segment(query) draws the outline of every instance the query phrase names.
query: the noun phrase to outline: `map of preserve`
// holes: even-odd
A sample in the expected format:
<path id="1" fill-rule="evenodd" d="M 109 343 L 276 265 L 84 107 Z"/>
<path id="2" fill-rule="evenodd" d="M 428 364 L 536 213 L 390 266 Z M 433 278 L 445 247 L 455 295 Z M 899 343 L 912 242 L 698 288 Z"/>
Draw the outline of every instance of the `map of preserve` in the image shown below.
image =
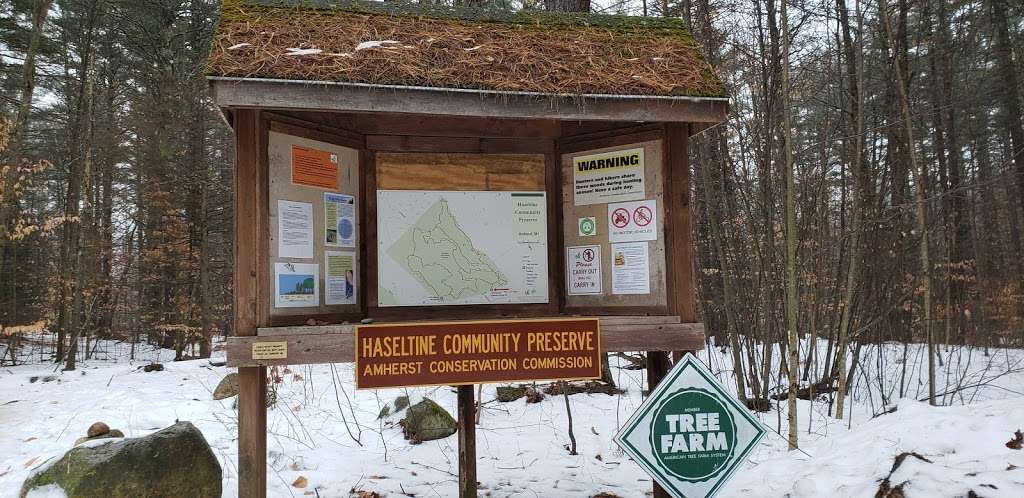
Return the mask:
<path id="1" fill-rule="evenodd" d="M 378 191 L 379 301 L 381 306 L 547 302 L 546 198 L 544 192 L 492 192 Z"/>
<path id="2" fill-rule="evenodd" d="M 470 238 L 459 226 L 451 211 L 446 199 L 441 198 L 389 249 L 390 256 L 440 300 L 455 301 L 484 295 L 508 283 L 488 256 L 474 247 Z"/>

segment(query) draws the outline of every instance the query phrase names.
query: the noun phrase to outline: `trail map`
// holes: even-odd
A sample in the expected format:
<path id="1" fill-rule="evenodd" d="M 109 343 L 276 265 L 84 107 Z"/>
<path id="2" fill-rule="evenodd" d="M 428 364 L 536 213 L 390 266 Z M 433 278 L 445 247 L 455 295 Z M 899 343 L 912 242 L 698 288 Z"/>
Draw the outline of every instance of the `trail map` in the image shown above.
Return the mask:
<path id="1" fill-rule="evenodd" d="M 546 196 L 543 192 L 429 191 L 380 190 L 377 198 L 379 306 L 398 306 L 534 303 L 548 303 Z"/>

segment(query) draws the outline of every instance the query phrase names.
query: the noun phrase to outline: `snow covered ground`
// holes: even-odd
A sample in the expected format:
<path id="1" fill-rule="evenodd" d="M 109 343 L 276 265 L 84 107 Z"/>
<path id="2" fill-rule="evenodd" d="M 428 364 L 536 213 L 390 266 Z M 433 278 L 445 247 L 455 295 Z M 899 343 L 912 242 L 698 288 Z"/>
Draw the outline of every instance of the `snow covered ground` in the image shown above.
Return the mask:
<path id="1" fill-rule="evenodd" d="M 801 451 L 787 452 L 784 438 L 771 432 L 720 496 L 872 497 L 899 453 L 914 452 L 931 462 L 908 456 L 889 480 L 910 497 L 953 496 L 1024 497 L 1024 451 L 1005 447 L 1014 430 L 1024 429 L 1024 351 L 994 349 L 987 358 L 979 348 L 954 348 L 945 352 L 939 392 L 956 391 L 943 397 L 946 407 L 932 407 L 912 399 L 899 400 L 900 386 L 910 399 L 925 396 L 923 348 L 913 344 L 906 350 L 907 375 L 900 376 L 905 350 L 899 343 L 865 347 L 848 417 L 840 422 L 827 416 L 827 403 L 800 401 Z M 224 473 L 224 496 L 237 496 L 237 418 L 231 400 L 212 401 L 212 390 L 229 369 L 211 366 L 207 360 L 172 362 L 173 352 L 142 347 L 135 362 L 128 361 L 126 344 L 103 343 L 96 358 L 82 363 L 79 371 L 64 373 L 47 363 L 0 368 L 0 498 L 16 497 L 25 478 L 34 470 L 66 452 L 92 422 L 103 421 L 132 437 L 145 435 L 180 420 L 191 420 L 204 434 L 221 461 Z M 457 437 L 415 445 L 405 442 L 397 423 L 402 413 L 378 421 L 381 406 L 406 393 L 414 402 L 426 395 L 454 413 L 456 394 L 448 387 L 367 391 L 354 391 L 351 365 L 293 366 L 278 386 L 278 404 L 268 412 L 268 495 L 276 497 L 346 497 L 353 490 L 376 491 L 386 496 L 453 497 L 457 481 Z M 481 495 L 497 497 L 590 497 L 602 491 L 623 497 L 643 497 L 650 491 L 650 479 L 611 442 L 612 436 L 642 401 L 643 372 L 612 369 L 626 395 L 571 395 L 579 456 L 568 455 L 564 401 L 550 397 L 538 404 L 494 402 L 494 386 L 484 386 L 484 406 L 477 434 Z M 727 387 L 733 388 L 730 355 L 713 348 L 700 354 Z M 786 413 L 774 410 L 758 415 L 772 431 L 785 426 Z M 164 371 L 147 373 L 138 368 L 151 360 L 164 362 Z M 301 475 L 309 482 L 305 489 L 291 486 Z M 895 405 L 896 412 L 881 414 Z"/>

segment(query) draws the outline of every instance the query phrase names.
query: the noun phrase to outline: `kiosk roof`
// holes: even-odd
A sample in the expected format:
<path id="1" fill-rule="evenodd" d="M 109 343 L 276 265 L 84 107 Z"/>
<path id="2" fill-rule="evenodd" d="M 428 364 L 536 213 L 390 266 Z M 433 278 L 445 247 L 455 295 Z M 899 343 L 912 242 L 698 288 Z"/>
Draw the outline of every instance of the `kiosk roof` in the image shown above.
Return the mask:
<path id="1" fill-rule="evenodd" d="M 374 2 L 225 0 L 214 37 L 207 72 L 213 78 L 297 81 L 422 88 L 444 90 L 476 90 L 492 93 L 553 95 L 724 98 L 724 87 L 680 19 L 537 12 L 510 13 L 486 9 L 460 8 Z"/>

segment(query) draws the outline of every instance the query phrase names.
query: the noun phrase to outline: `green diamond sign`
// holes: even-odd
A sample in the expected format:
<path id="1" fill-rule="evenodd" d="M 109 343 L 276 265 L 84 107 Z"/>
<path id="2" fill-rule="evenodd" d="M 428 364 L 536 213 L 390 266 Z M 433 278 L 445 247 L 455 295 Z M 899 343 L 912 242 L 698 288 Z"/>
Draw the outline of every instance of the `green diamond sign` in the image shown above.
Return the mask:
<path id="1" fill-rule="evenodd" d="M 678 498 L 705 498 L 715 496 L 741 465 L 766 432 L 760 422 L 721 386 L 710 372 L 692 354 L 686 354 L 659 384 L 615 437 L 615 442 L 668 492 Z"/>

